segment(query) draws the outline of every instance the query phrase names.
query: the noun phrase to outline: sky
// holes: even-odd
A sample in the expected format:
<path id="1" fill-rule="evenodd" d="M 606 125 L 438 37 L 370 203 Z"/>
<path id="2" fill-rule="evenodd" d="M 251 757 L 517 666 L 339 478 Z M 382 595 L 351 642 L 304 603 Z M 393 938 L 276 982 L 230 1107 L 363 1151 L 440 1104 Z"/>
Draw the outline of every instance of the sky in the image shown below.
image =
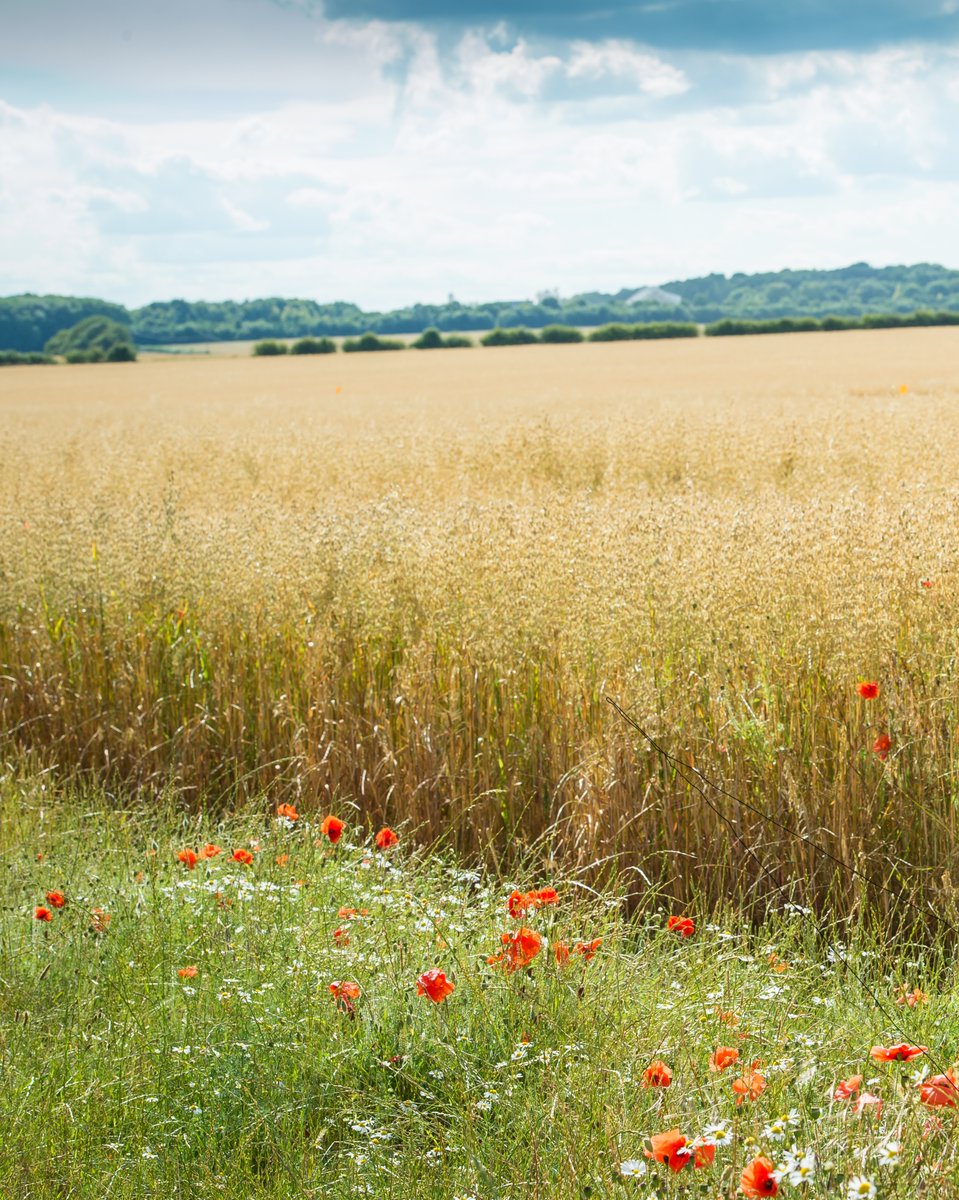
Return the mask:
<path id="1" fill-rule="evenodd" d="M 708 273 L 927 261 L 959 266 L 959 0 L 458 0 L 0 0 L 0 295 L 24 291 L 93 295 L 133 305 L 173 298 L 220 300 L 283 295 L 385 308 L 457 298 L 463 302 L 636 287 Z"/>

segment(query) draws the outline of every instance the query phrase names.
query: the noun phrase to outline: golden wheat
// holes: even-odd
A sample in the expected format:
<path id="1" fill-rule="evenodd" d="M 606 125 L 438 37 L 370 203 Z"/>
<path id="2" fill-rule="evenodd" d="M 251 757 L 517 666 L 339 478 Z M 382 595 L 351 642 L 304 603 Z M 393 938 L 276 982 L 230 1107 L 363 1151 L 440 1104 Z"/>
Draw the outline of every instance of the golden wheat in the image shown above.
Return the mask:
<path id="1" fill-rule="evenodd" d="M 278 360 L 215 359 L 3 371 L 0 391 L 0 716 L 8 761 L 101 777 L 110 787 L 147 794 L 173 785 L 194 802 L 235 803 L 264 793 L 415 824 L 426 837 L 449 836 L 461 849 L 499 856 L 531 844 L 586 867 L 606 858 L 676 890 L 759 897 L 777 882 L 800 898 L 857 897 L 855 881 L 798 841 L 711 792 L 738 836 L 604 701 L 614 696 L 683 760 L 897 888 L 955 855 L 959 542 L 959 330 L 927 329 L 661 343 L 566 346 Z M 863 676 L 881 681 L 879 701 L 862 702 L 855 685 Z M 893 739 L 885 764 L 870 749 L 881 731 Z"/>

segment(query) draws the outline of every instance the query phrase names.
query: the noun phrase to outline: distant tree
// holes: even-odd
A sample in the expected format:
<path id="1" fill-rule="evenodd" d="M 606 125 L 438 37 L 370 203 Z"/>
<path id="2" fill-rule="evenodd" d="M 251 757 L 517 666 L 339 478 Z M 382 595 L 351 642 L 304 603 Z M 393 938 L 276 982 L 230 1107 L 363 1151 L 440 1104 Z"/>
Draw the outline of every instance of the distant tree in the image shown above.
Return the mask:
<path id="1" fill-rule="evenodd" d="M 69 362 L 105 362 L 136 361 L 136 351 L 129 328 L 105 316 L 90 316 L 67 329 L 62 330 L 49 339 L 45 347 L 46 354 L 64 356 Z"/>
<path id="2" fill-rule="evenodd" d="M 330 338 L 320 338 L 304 337 L 295 342 L 290 348 L 289 352 L 294 355 L 311 355 L 336 353 L 336 344 Z"/>
<path id="3" fill-rule="evenodd" d="M 577 343 L 584 341 L 584 336 L 580 330 L 574 327 L 562 325 L 548 325 L 541 330 L 540 341 L 547 344 L 568 343 Z"/>
<path id="4" fill-rule="evenodd" d="M 264 356 L 275 356 L 286 355 L 288 352 L 288 348 L 285 343 L 280 342 L 273 340 L 264 340 L 254 344 L 251 352 L 253 356 L 263 357 Z"/>
<path id="5" fill-rule="evenodd" d="M 371 332 L 366 332 L 359 339 L 343 341 L 342 350 L 347 353 L 356 352 L 389 351 L 406 349 L 402 342 L 381 338 Z"/>

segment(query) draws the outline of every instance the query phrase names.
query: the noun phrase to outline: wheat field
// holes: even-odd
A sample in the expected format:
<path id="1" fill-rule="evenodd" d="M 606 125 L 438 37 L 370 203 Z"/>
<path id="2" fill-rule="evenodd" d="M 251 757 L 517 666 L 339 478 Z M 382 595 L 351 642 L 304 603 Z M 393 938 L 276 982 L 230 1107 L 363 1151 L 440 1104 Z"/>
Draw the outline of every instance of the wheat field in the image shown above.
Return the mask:
<path id="1" fill-rule="evenodd" d="M 622 871 L 632 888 L 764 907 L 774 897 L 885 908 L 890 899 L 739 801 L 808 836 L 875 882 L 956 908 L 947 865 L 959 849 L 954 785 L 959 727 L 956 654 L 959 643 L 959 330 L 913 330 L 284 359 L 181 359 L 121 365 L 5 369 L 0 385 L 0 752 L 8 775 L 102 787 L 111 804 L 159 800 L 217 811 L 287 801 L 391 824 L 499 866 L 532 853 L 595 880 Z M 666 760 L 610 707 L 618 702 L 672 757 Z M 700 795 L 691 767 L 723 786 Z M 863 679 L 879 681 L 876 701 L 857 695 Z M 885 759 L 872 748 L 883 734 L 891 740 Z"/>

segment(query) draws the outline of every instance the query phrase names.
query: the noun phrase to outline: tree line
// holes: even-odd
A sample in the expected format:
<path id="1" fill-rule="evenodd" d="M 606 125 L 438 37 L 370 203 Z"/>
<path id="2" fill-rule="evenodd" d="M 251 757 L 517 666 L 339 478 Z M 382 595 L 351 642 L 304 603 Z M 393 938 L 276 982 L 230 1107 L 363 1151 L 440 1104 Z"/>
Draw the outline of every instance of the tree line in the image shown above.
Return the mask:
<path id="1" fill-rule="evenodd" d="M 160 346 L 219 341 L 348 337 L 360 339 L 368 332 L 387 337 L 434 328 L 440 335 L 524 328 L 540 331 L 551 326 L 594 328 L 609 325 L 689 324 L 706 326 L 727 320 L 755 323 L 793 319 L 838 320 L 880 315 L 908 316 L 918 311 L 959 312 L 959 272 L 931 264 L 878 268 L 858 264 L 835 271 L 784 271 L 761 274 L 712 275 L 666 283 L 655 289 L 623 289 L 614 293 L 588 292 L 564 299 L 547 294 L 534 301 L 515 300 L 466 305 L 452 298 L 445 304 L 418 304 L 386 312 L 366 311 L 346 301 L 323 304 L 311 300 L 270 298 L 240 302 L 166 301 L 131 309 L 94 298 L 28 295 L 0 298 L 0 349 L 41 353 L 52 336 L 86 318 L 100 315 L 127 327 L 136 346 Z"/>

